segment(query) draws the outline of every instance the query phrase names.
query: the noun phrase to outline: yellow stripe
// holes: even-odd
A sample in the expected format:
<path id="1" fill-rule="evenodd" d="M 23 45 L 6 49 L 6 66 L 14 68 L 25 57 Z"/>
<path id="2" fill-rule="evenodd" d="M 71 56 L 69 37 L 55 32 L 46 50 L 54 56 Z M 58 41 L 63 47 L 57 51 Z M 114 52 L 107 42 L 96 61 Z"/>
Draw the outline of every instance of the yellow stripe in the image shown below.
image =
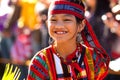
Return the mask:
<path id="1" fill-rule="evenodd" d="M 94 80 L 94 75 L 95 77 L 94 72 L 94 65 L 92 56 L 88 48 L 86 48 L 86 54 L 88 65 L 90 70 L 90 74 L 91 74 L 90 80 Z"/>
<path id="2" fill-rule="evenodd" d="M 48 62 L 48 59 L 46 55 L 46 49 L 42 50 L 42 52 L 46 58 L 46 63 L 48 64 L 48 68 L 50 77 L 50 80 L 53 80 L 52 74 L 49 68 L 50 68 L 50 66 Z"/>

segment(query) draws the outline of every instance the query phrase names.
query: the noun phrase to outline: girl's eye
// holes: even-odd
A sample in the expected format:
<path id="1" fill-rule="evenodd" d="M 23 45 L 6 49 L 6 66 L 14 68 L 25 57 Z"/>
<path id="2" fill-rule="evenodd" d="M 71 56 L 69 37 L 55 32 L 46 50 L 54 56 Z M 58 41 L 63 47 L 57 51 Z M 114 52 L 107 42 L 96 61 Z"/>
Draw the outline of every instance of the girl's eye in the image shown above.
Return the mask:
<path id="1" fill-rule="evenodd" d="M 51 19 L 51 21 L 57 21 L 55 19 Z"/>
<path id="2" fill-rule="evenodd" d="M 72 21 L 69 19 L 64 19 L 64 21 Z"/>
<path id="3" fill-rule="evenodd" d="M 58 20 L 54 19 L 47 20 L 51 23 L 54 23 Z"/>
<path id="4" fill-rule="evenodd" d="M 56 19 L 52 19 L 49 21 L 53 22 L 58 21 Z"/>

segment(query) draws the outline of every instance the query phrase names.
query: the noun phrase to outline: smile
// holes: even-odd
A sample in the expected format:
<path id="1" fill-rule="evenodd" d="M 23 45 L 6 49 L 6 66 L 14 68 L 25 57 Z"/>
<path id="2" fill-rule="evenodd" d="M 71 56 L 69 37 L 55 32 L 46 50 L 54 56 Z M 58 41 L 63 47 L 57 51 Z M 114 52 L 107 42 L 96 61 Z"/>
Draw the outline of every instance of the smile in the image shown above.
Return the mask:
<path id="1" fill-rule="evenodd" d="M 56 34 L 66 34 L 68 32 L 66 31 L 55 31 Z"/>

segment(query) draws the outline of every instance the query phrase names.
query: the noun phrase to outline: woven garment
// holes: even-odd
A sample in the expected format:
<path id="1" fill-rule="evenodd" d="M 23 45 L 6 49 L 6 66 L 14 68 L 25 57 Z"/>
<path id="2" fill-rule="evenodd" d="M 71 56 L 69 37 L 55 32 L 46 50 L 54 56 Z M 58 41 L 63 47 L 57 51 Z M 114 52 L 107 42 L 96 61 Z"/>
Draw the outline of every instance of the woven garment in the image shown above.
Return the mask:
<path id="1" fill-rule="evenodd" d="M 27 79 L 28 80 L 103 80 L 103 79 L 106 75 L 107 68 L 106 67 L 106 63 L 104 61 L 105 57 L 104 59 L 103 55 L 99 54 L 96 53 L 96 50 L 88 48 L 89 47 L 82 46 L 81 49 L 82 51 L 84 48 L 85 52 L 84 50 L 85 53 L 81 52 L 81 53 L 82 54 L 78 55 L 77 56 L 78 50 L 74 51 L 72 54 L 68 55 L 67 59 L 68 60 L 64 61 L 60 58 L 59 57 L 56 53 L 52 46 L 48 46 L 50 47 L 44 49 L 36 54 L 36 56 L 32 59 L 29 69 L 29 73 Z M 84 57 L 81 64 L 80 65 L 80 60 L 83 53 L 84 55 Z M 75 59 L 76 61 L 76 62 L 74 61 Z M 69 62 L 66 62 L 67 61 Z"/>
<path id="2" fill-rule="evenodd" d="M 49 47 L 42 50 L 36 54 L 32 61 L 29 69 L 28 80 L 103 80 L 106 75 L 107 75 L 108 69 L 109 58 L 105 51 L 101 46 L 98 41 L 93 31 L 91 26 L 88 21 L 84 18 L 84 8 L 81 4 L 75 3 L 73 2 L 75 1 L 82 2 L 79 0 L 55 0 L 50 6 L 49 8 L 48 15 L 49 16 L 57 14 L 68 14 L 73 15 L 78 18 L 82 20 L 84 19 L 86 23 L 85 26 L 85 27 L 80 34 L 82 38 L 81 42 L 86 46 L 84 46 L 80 44 L 82 47 L 79 56 L 78 53 L 79 51 L 77 50 L 69 55 L 66 60 L 61 59 L 57 54 L 52 46 L 49 46 Z M 85 54 L 84 55 L 84 56 L 81 55 Z M 82 57 L 83 59 L 81 59 Z M 82 62 L 80 61 L 82 60 Z"/>
<path id="3" fill-rule="evenodd" d="M 49 8 L 48 15 L 49 17 L 49 15 L 60 14 L 70 14 L 75 16 L 82 20 L 85 19 L 85 24 L 86 22 L 85 27 L 81 32 L 81 36 L 82 38 L 81 42 L 85 45 L 89 47 L 91 47 L 95 49 L 96 50 L 98 50 L 95 52 L 99 54 L 99 52 L 105 57 L 106 57 L 105 61 L 106 61 L 108 67 L 110 59 L 107 53 L 106 52 L 99 43 L 95 34 L 90 24 L 85 18 L 84 16 L 85 10 L 85 9 L 82 5 L 78 3 L 73 3 L 76 1 L 81 2 L 81 0 L 56 0 L 52 2 Z M 72 1 L 74 2 L 71 2 Z"/>

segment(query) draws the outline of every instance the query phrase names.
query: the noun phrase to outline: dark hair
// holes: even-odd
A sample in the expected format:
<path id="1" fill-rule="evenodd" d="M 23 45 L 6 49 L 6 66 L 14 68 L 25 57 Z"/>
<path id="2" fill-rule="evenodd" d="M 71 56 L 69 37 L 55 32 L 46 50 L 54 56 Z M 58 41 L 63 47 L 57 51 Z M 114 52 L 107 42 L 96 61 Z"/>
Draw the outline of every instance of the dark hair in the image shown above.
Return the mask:
<path id="1" fill-rule="evenodd" d="M 83 19 L 81 19 L 75 16 L 77 23 L 81 23 Z"/>
<path id="2" fill-rule="evenodd" d="M 84 5 L 82 0 L 69 0 L 67 1 L 72 2 L 82 6 L 84 9 L 85 7 L 85 5 Z"/>
<path id="3" fill-rule="evenodd" d="M 106 13 L 106 12 L 110 12 L 111 10 L 109 6 L 110 2 L 109 0 L 97 0 L 95 13 L 93 14 L 96 16 L 100 16 Z M 106 6 L 106 4 L 107 4 L 107 5 Z"/>
<path id="4" fill-rule="evenodd" d="M 85 6 L 82 1 L 82 0 L 69 0 L 67 1 L 72 2 L 76 4 L 81 5 L 85 10 Z M 81 23 L 83 19 L 81 19 L 77 17 L 75 17 L 77 22 L 77 23 Z"/>
<path id="5" fill-rule="evenodd" d="M 41 11 L 40 10 L 39 15 L 47 15 L 48 13 L 48 9 L 45 9 Z"/>

